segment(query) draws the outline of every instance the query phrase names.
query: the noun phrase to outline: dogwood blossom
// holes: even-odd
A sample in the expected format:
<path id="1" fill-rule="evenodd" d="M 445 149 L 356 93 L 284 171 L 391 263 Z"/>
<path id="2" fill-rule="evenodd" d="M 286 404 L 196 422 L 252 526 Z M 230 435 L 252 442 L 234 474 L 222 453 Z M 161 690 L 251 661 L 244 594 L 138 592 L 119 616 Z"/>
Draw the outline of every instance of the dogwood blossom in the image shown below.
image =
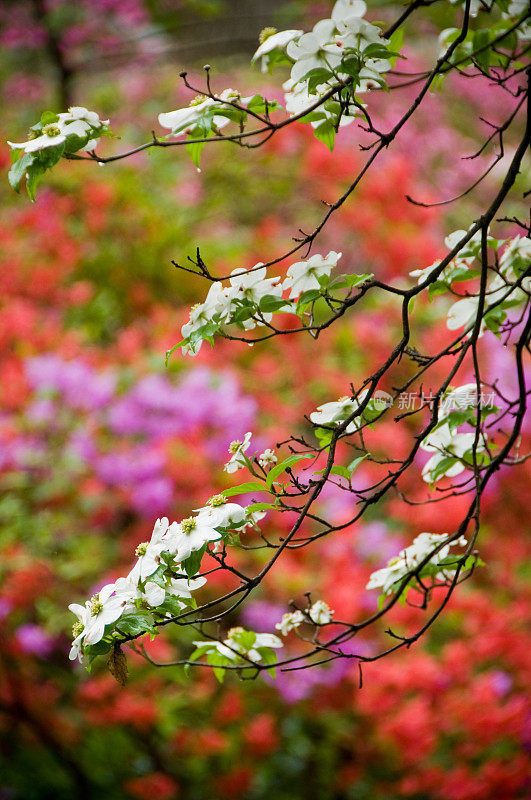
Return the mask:
<path id="1" fill-rule="evenodd" d="M 176 535 L 177 533 L 176 523 L 169 525 L 169 521 L 166 517 L 156 521 L 151 538 L 149 542 L 144 542 L 138 545 L 135 552 L 138 557 L 137 567 L 139 580 L 145 581 L 150 576 L 157 570 L 160 564 L 160 557 L 162 552 L 166 551 L 170 552 L 175 550 Z"/>
<path id="2" fill-rule="evenodd" d="M 311 620 L 318 625 L 323 625 L 332 622 L 334 612 L 326 602 L 319 600 L 313 604 L 308 612 Z"/>
<path id="3" fill-rule="evenodd" d="M 420 446 L 424 451 L 436 451 L 424 466 L 422 470 L 422 476 L 424 481 L 432 483 L 442 477 L 454 477 L 462 473 L 467 467 L 471 469 L 472 464 L 471 457 L 464 463 L 465 456 L 472 450 L 476 436 L 474 432 L 461 432 L 451 431 L 447 425 L 443 425 L 431 434 Z M 476 453 L 485 451 L 485 440 L 480 436 L 476 449 Z M 440 464 L 447 459 L 453 459 L 441 473 Z"/>
<path id="4" fill-rule="evenodd" d="M 263 296 L 272 295 L 280 298 L 283 288 L 279 285 L 280 277 L 268 278 L 266 267 L 260 262 L 254 266 L 251 270 L 246 270 L 242 268 L 237 268 L 231 272 L 230 283 L 232 290 L 232 298 L 245 299 L 258 305 Z"/>
<path id="5" fill-rule="evenodd" d="M 316 411 L 310 414 L 310 420 L 317 425 L 328 425 L 339 424 L 357 410 L 367 394 L 365 390 L 355 399 L 346 396 L 334 401 L 326 403 L 318 407 Z M 359 429 L 362 418 L 358 417 L 349 423 L 346 429 L 346 433 L 351 433 Z"/>
<path id="6" fill-rule="evenodd" d="M 176 525 L 176 534 L 175 551 L 178 561 L 184 561 L 190 556 L 192 552 L 200 550 L 203 546 L 209 542 L 216 541 L 222 538 L 222 534 L 213 528 L 211 522 L 208 518 L 198 516 L 185 519 Z"/>
<path id="7" fill-rule="evenodd" d="M 301 625 L 305 620 L 304 614 L 300 610 L 296 610 L 284 614 L 280 622 L 275 624 L 275 628 L 280 631 L 283 636 L 286 636 L 290 631 L 295 629 Z"/>
<path id="8" fill-rule="evenodd" d="M 266 467 L 271 466 L 277 462 L 277 457 L 272 449 L 267 448 L 265 451 L 258 456 L 258 462 L 261 467 L 265 469 Z"/>
<path id="9" fill-rule="evenodd" d="M 312 94 L 309 93 L 308 83 L 306 81 L 300 82 L 295 82 L 291 78 L 283 84 L 285 108 L 290 115 L 295 116 L 306 111 L 316 103 L 331 87 L 326 84 L 322 84 L 317 86 Z M 320 116 L 319 119 L 311 120 L 310 124 L 313 128 L 317 128 L 325 119 L 336 119 L 335 115 L 323 106 L 319 106 L 319 112 Z M 343 127 L 350 124 L 355 121 L 354 116 L 349 116 L 350 109 L 354 113 L 360 110 L 354 106 L 350 106 L 341 116 L 339 122 L 339 127 Z"/>
<path id="10" fill-rule="evenodd" d="M 446 414 L 453 410 L 470 408 L 477 405 L 477 384 L 473 382 L 455 388 L 451 388 L 445 394 L 440 403 L 439 410 L 439 419 Z"/>
<path id="11" fill-rule="evenodd" d="M 227 125 L 232 119 L 223 114 L 223 110 L 231 107 L 226 103 L 235 102 L 244 105 L 252 98 L 248 97 L 242 98 L 237 90 L 229 88 L 211 98 L 200 94 L 190 102 L 189 106 L 169 112 L 163 112 L 158 115 L 158 121 L 161 126 L 170 129 L 173 136 L 180 135 L 187 133 L 199 123 L 202 119 L 209 120 L 212 127 L 220 129 Z"/>
<path id="12" fill-rule="evenodd" d="M 378 44 L 385 45 L 389 44 L 389 40 L 382 37 L 380 29 L 366 20 L 354 15 L 352 15 L 337 21 L 337 29 L 338 33 L 335 39 L 336 44 L 344 50 L 351 49 L 361 53 L 371 44 Z"/>
<path id="13" fill-rule="evenodd" d="M 342 22 L 352 16 L 357 17 L 363 17 L 367 9 L 366 3 L 362 0 L 337 0 L 332 11 L 331 17 L 333 21 L 337 23 Z"/>
<path id="14" fill-rule="evenodd" d="M 261 57 L 262 71 L 267 71 L 270 53 L 276 49 L 284 50 L 289 42 L 299 37 L 303 34 L 303 30 L 293 30 L 277 31 L 272 28 L 263 30 L 260 36 L 261 44 L 252 57 L 252 62 Z"/>
<path id="15" fill-rule="evenodd" d="M 196 510 L 200 519 L 214 528 L 238 527 L 246 520 L 246 510 L 240 505 L 236 503 L 230 502 L 222 495 L 216 495 L 209 501 L 209 505 Z"/>
<path id="16" fill-rule="evenodd" d="M 100 120 L 97 113 L 89 111 L 83 107 L 71 107 L 68 111 L 58 114 L 56 121 L 43 126 L 40 137 L 36 131 L 32 131 L 33 135 L 27 142 L 19 143 L 7 142 L 12 149 L 22 149 L 27 154 L 65 143 L 68 136 L 73 135 L 83 139 L 89 134 L 109 124 L 109 120 Z M 85 150 L 93 150 L 97 144 L 100 138 L 93 138 L 80 149 Z"/>
<path id="17" fill-rule="evenodd" d="M 84 645 L 90 645 L 95 644 L 100 641 L 103 637 L 106 626 L 116 621 L 123 613 L 123 607 L 122 599 L 116 595 L 114 582 L 106 585 L 85 604 L 86 611 L 84 615 L 80 615 L 78 604 L 73 604 L 68 608 L 75 613 L 79 620 L 84 622 L 84 629 L 82 638 Z"/>
<path id="18" fill-rule="evenodd" d="M 306 261 L 297 262 L 291 265 L 287 271 L 287 276 L 283 283 L 283 290 L 292 289 L 289 296 L 292 300 L 304 292 L 313 289 L 321 289 L 318 278 L 325 275 L 329 276 L 332 270 L 337 264 L 343 253 L 331 251 L 325 256 L 317 254 Z"/>
<path id="19" fill-rule="evenodd" d="M 251 432 L 247 432 L 244 437 L 243 441 L 235 440 L 229 446 L 229 452 L 232 456 L 223 468 L 225 472 L 232 473 L 245 466 L 245 461 L 243 454 L 248 450 L 252 434 Z"/>
<path id="20" fill-rule="evenodd" d="M 216 280 L 211 286 L 203 303 L 198 303 L 191 308 L 189 321 L 182 326 L 181 333 L 184 339 L 188 339 L 194 333 L 210 322 L 216 317 L 221 322 L 229 321 L 232 311 L 232 298 L 234 293 L 232 289 L 224 286 Z M 184 344 L 181 352 L 192 356 L 196 356 L 202 346 L 202 339 Z"/>
<path id="21" fill-rule="evenodd" d="M 395 585 L 399 583 L 408 575 L 440 544 L 449 538 L 448 534 L 421 533 L 414 539 L 413 544 L 399 552 L 398 556 L 390 560 L 387 566 L 372 573 L 366 586 L 367 589 L 381 588 L 384 594 L 390 593 Z M 452 546 L 459 546 L 464 547 L 467 543 L 465 537 L 461 537 L 456 541 L 443 546 L 438 552 L 433 554 L 428 563 L 437 565 L 446 559 Z M 439 580 L 446 580 L 452 572 L 442 569 L 435 577 Z"/>
<path id="22" fill-rule="evenodd" d="M 259 663 L 264 656 L 259 652 L 259 648 L 270 648 L 277 649 L 283 647 L 283 643 L 276 635 L 267 633 L 256 633 L 248 631 L 241 627 L 236 627 L 229 630 L 227 638 L 222 642 L 210 640 L 204 641 L 195 641 L 194 644 L 197 648 L 202 648 L 207 651 L 216 652 L 223 657 L 233 661 L 238 661 L 242 655 L 254 662 Z M 247 641 L 253 642 L 251 646 L 247 646 Z"/>
<path id="23" fill-rule="evenodd" d="M 343 57 L 343 52 L 340 45 L 334 41 L 334 35 L 336 28 L 336 23 L 329 18 L 316 23 L 312 32 L 305 33 L 295 41 L 290 41 L 286 49 L 287 55 L 295 62 L 291 71 L 291 79 L 296 82 L 304 78 L 312 69 L 327 68 L 332 70 L 338 67 Z"/>

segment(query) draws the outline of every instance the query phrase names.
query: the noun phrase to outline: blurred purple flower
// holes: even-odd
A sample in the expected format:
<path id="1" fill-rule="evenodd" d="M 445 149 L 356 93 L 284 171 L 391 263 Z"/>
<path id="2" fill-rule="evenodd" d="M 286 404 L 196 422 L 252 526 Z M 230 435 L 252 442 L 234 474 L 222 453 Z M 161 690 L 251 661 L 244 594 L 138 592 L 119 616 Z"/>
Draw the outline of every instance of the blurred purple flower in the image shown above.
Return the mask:
<path id="1" fill-rule="evenodd" d="M 48 657 L 54 649 L 54 639 L 39 626 L 37 624 L 27 623 L 19 627 L 15 634 L 16 640 L 23 651 L 29 655 L 35 655 L 44 658 Z"/>
<path id="2" fill-rule="evenodd" d="M 174 488 L 171 480 L 164 477 L 157 477 L 140 483 L 131 490 L 131 504 L 140 514 L 146 517 L 161 517 L 168 513 L 174 500 Z"/>
<path id="3" fill-rule="evenodd" d="M 244 607 L 241 616 L 243 623 L 251 629 L 258 632 L 270 632 L 275 630 L 275 624 L 280 621 L 283 615 L 287 610 L 284 606 L 263 600 L 257 600 L 251 602 Z"/>

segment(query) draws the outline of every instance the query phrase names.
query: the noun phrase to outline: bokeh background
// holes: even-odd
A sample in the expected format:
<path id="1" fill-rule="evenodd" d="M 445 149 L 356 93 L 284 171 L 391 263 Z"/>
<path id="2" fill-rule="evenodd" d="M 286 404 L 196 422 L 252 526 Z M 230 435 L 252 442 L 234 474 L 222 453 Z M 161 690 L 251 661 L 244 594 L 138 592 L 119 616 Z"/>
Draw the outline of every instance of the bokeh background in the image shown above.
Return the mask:
<path id="1" fill-rule="evenodd" d="M 456 592 L 442 618 L 416 648 L 364 667 L 362 690 L 355 661 L 241 683 L 231 678 L 220 686 L 209 670 L 158 669 L 130 655 L 131 681 L 122 689 L 102 665 L 90 675 L 68 660 L 71 602 L 80 602 L 99 586 L 129 569 L 136 544 L 148 538 L 156 516 L 185 517 L 230 480 L 221 469 L 229 442 L 251 428 L 265 448 L 294 433 L 311 435 L 303 415 L 362 380 L 394 345 L 400 321 L 397 305 L 374 299 L 315 341 L 289 335 L 256 347 L 220 342 L 189 361 L 175 354 L 165 366 L 165 352 L 177 341 L 190 304 L 205 296 L 202 282 L 170 265 L 194 255 L 197 246 L 214 273 L 252 265 L 287 249 L 292 236 L 319 220 L 323 200 L 335 200 L 363 160 L 359 145 L 369 141 L 355 125 L 342 130 L 333 156 L 299 124 L 255 152 L 218 144 L 205 149 L 200 175 L 182 150 L 156 151 L 103 167 L 63 162 L 47 178 L 34 205 L 8 187 L 9 148 L 0 142 L 2 220 L 0 250 L 0 799 L 206 800 L 232 798 L 255 800 L 513 800 L 526 797 L 526 769 L 531 742 L 529 687 L 529 584 L 525 572 L 528 482 L 525 468 L 499 470 L 485 497 L 480 554 L 487 564 Z M 184 67 L 199 87 L 205 60 L 212 64 L 214 88 L 260 89 L 278 99 L 281 77 L 267 77 L 248 64 L 262 26 L 309 27 L 329 10 L 328 3 L 216 0 L 15 0 L 0 7 L 3 140 L 22 141 L 42 111 L 79 103 L 97 111 L 121 138 L 103 144 L 109 153 L 148 139 L 158 113 L 187 104 L 191 96 L 177 76 Z M 341 250 L 345 269 L 398 279 L 444 255 L 443 237 L 453 229 L 467 226 L 495 188 L 503 164 L 461 204 L 424 209 L 406 202 L 406 193 L 424 201 L 445 199 L 464 190 L 493 151 L 472 162 L 458 158 L 474 152 L 486 131 L 478 116 L 500 121 L 511 111 L 511 97 L 484 82 L 450 78 L 444 92 L 432 94 L 390 151 L 382 156 L 351 202 L 329 222 L 317 251 Z M 289 552 L 231 623 L 271 632 L 292 600 L 309 590 L 329 603 L 341 619 L 359 618 L 376 607 L 376 595 L 364 589 L 369 575 L 421 531 L 452 531 L 466 504 L 458 497 L 443 506 L 406 506 L 397 495 L 374 507 L 363 520 L 309 549 Z M 428 12 L 408 44 L 409 70 L 421 69 L 436 49 L 435 25 L 451 25 L 455 8 L 444 2 Z M 448 301 L 420 302 L 413 343 L 422 353 L 438 350 L 449 338 L 443 321 Z M 489 334 L 480 342 L 484 371 L 509 394 L 514 390 L 509 349 Z M 399 425 L 384 420 L 370 436 L 372 452 L 401 457 L 416 430 L 416 418 Z M 384 129 L 408 106 L 414 86 L 369 97 L 375 118 Z M 152 658 L 164 661 L 188 652 L 193 633 L 169 629 L 148 646 Z M 321 510 L 338 523 L 348 517 L 352 500 L 331 490 L 322 495 Z M 405 606 L 393 614 L 394 629 L 407 631 L 423 613 Z M 356 643 L 356 652 L 375 653 L 385 639 L 381 630 Z M 257 551 L 235 554 L 236 564 L 255 570 L 265 556 Z M 396 8 L 374 3 L 370 19 L 392 19 Z M 202 596 L 206 600 L 225 588 L 224 579 L 213 576 Z M 406 488 L 417 499 L 426 498 L 426 489 L 414 474 Z M 289 522 L 270 518 L 263 529 L 278 536 Z M 407 378 L 409 366 L 401 364 L 389 381 Z M 518 232 L 500 224 L 500 236 Z"/>

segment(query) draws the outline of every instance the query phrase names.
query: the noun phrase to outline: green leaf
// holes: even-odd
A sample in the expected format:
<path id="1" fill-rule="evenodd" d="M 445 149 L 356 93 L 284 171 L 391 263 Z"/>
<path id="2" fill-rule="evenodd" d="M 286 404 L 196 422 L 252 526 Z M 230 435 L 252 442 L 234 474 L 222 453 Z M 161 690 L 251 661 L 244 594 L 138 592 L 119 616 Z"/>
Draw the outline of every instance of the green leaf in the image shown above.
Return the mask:
<path id="1" fill-rule="evenodd" d="M 356 286 L 374 277 L 374 273 L 367 273 L 365 274 L 355 274 L 347 275 L 343 276 L 345 284 L 348 286 Z"/>
<path id="2" fill-rule="evenodd" d="M 219 654 L 217 650 L 208 653 L 207 658 L 207 662 L 213 667 L 213 671 L 215 676 L 220 683 L 223 682 L 226 670 L 222 667 L 231 663 L 229 659 Z"/>
<path id="3" fill-rule="evenodd" d="M 451 456 L 446 456 L 439 461 L 434 469 L 430 473 L 430 479 L 433 484 L 436 481 L 440 478 L 444 476 L 449 469 L 458 462 L 458 458 Z"/>
<path id="4" fill-rule="evenodd" d="M 248 514 L 252 514 L 256 512 L 264 511 L 269 510 L 278 510 L 278 500 L 276 503 L 260 502 L 255 503 L 250 505 L 246 507 L 246 511 Z"/>
<path id="5" fill-rule="evenodd" d="M 292 306 L 291 302 L 285 299 L 281 298 L 271 295 L 265 295 L 260 299 L 259 306 L 260 311 L 267 313 L 276 312 L 285 307 L 286 306 Z"/>
<path id="6" fill-rule="evenodd" d="M 321 296 L 321 291 L 318 289 L 312 289 L 306 291 L 301 294 L 297 302 L 296 313 L 299 315 L 314 301 Z"/>
<path id="7" fill-rule="evenodd" d="M 267 476 L 266 481 L 268 487 L 271 487 L 274 480 L 289 468 L 301 461 L 310 458 L 314 457 L 310 454 L 295 454 L 290 456 L 280 463 L 271 469 Z"/>
<path id="8" fill-rule="evenodd" d="M 194 143 L 186 144 L 185 148 L 192 161 L 197 168 L 199 168 L 201 155 L 206 142 L 196 142 Z M 189 134 L 188 138 L 190 139 L 201 138 L 193 135 Z"/>
<path id="9" fill-rule="evenodd" d="M 350 477 L 360 464 L 367 458 L 369 454 L 367 453 L 362 456 L 356 458 L 348 464 L 347 469 L 349 476 Z"/>
<path id="10" fill-rule="evenodd" d="M 266 665 L 276 665 L 278 661 L 277 655 L 274 649 L 265 647 L 261 647 L 256 649 L 260 654 L 262 663 Z M 273 679 L 276 677 L 276 666 L 272 666 L 267 670 Z"/>
<path id="11" fill-rule="evenodd" d="M 8 179 L 11 186 L 16 192 L 19 192 L 19 185 L 27 170 L 30 167 L 34 160 L 34 153 L 23 153 L 21 157 L 13 164 L 8 174 Z"/>
<path id="12" fill-rule="evenodd" d="M 182 611 L 182 605 L 178 598 L 171 595 L 167 595 L 163 603 L 156 607 L 155 611 L 162 613 L 168 613 L 172 616 L 178 616 Z"/>
<path id="13" fill-rule="evenodd" d="M 197 660 L 207 653 L 212 650 L 212 645 L 204 645 L 199 647 L 189 656 L 188 661 L 195 661 Z"/>
<path id="14" fill-rule="evenodd" d="M 267 100 L 259 94 L 256 94 L 247 104 L 247 108 L 256 113 L 263 114 L 277 110 L 282 106 L 275 100 Z"/>
<path id="15" fill-rule="evenodd" d="M 237 642 L 246 652 L 252 648 L 256 640 L 256 632 L 248 630 L 243 630 L 235 635 L 234 638 Z"/>
<path id="16" fill-rule="evenodd" d="M 236 495 L 253 492 L 259 491 L 260 492 L 268 492 L 268 487 L 264 484 L 256 482 L 246 482 L 222 491 L 223 492 L 219 492 L 225 497 L 230 497 Z"/>
<path id="17" fill-rule="evenodd" d="M 194 577 L 198 572 L 200 568 L 201 564 L 202 558 L 206 549 L 206 543 L 202 548 L 196 551 L 192 552 L 188 558 L 182 561 L 182 566 L 189 578 Z"/>
<path id="18" fill-rule="evenodd" d="M 331 121 L 327 120 L 314 129 L 314 136 L 320 141 L 324 143 L 331 152 L 333 151 L 335 139 L 336 131 Z"/>
<path id="19" fill-rule="evenodd" d="M 437 280 L 430 284 L 428 288 L 428 294 L 430 302 L 434 296 L 443 294 L 447 292 L 449 287 L 447 283 L 441 280 Z"/>
<path id="20" fill-rule="evenodd" d="M 49 124 L 58 122 L 59 118 L 58 114 L 54 112 L 48 111 L 44 111 L 41 116 L 40 123 L 41 128 Z"/>
<path id="21" fill-rule="evenodd" d="M 330 79 L 335 80 L 333 74 L 329 69 L 321 68 L 315 68 L 310 71 L 299 79 L 301 83 L 307 81 L 308 87 L 308 91 L 310 95 L 316 94 L 316 90 L 319 85 L 326 84 Z"/>
<path id="22" fill-rule="evenodd" d="M 389 42 L 389 49 L 396 53 L 400 52 L 403 46 L 404 40 L 404 27 L 398 27 L 391 36 Z M 398 56 L 394 56 L 388 57 L 392 67 L 394 67 Z"/>
<path id="23" fill-rule="evenodd" d="M 156 633 L 157 629 L 153 627 L 151 620 L 141 613 L 126 613 L 116 622 L 116 628 L 119 632 L 129 636 L 136 636 L 146 632 L 152 632 Z"/>
<path id="24" fill-rule="evenodd" d="M 89 645 L 84 648 L 84 654 L 92 659 L 98 655 L 102 655 L 106 653 L 111 649 L 112 645 L 109 641 L 100 640 L 100 641 L 92 645 Z"/>
<path id="25" fill-rule="evenodd" d="M 32 202 L 35 201 L 37 187 L 46 171 L 46 168 L 41 165 L 35 160 L 28 169 L 27 173 L 26 190 Z"/>

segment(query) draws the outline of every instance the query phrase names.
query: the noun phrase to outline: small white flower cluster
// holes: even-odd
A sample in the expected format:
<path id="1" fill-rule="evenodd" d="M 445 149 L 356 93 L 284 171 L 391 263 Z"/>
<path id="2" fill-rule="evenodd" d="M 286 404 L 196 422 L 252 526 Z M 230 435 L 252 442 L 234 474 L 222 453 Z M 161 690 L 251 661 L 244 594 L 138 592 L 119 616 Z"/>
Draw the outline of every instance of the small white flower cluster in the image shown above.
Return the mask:
<path id="1" fill-rule="evenodd" d="M 36 130 L 29 131 L 35 135 L 27 141 L 22 143 L 7 142 L 12 149 L 22 149 L 26 153 L 31 153 L 62 144 L 66 141 L 67 137 L 73 135 L 85 140 L 90 135 L 89 141 L 79 149 L 87 151 L 94 150 L 99 141 L 98 133 L 109 124 L 109 120 L 100 120 L 98 114 L 83 107 L 70 107 L 67 112 L 54 115 L 56 119 L 43 126 L 39 136 Z"/>
<path id="2" fill-rule="evenodd" d="M 305 614 L 302 611 L 298 610 L 284 614 L 280 622 L 275 625 L 276 629 L 280 631 L 283 636 L 287 636 L 289 632 L 297 628 L 304 622 L 309 622 L 318 625 L 324 625 L 330 623 L 333 619 L 334 611 L 326 602 L 319 600 L 314 603 Z"/>
<path id="3" fill-rule="evenodd" d="M 267 297 L 282 304 L 281 298 L 284 290 L 290 289 L 290 299 L 298 297 L 303 293 L 311 289 L 320 289 L 319 277 L 329 276 L 342 254 L 331 250 L 327 256 L 315 255 L 305 261 L 292 264 L 287 271 L 287 275 L 282 283 L 280 276 L 268 278 L 266 267 L 259 263 L 249 270 L 238 268 L 233 270 L 227 286 L 218 281 L 212 283 L 204 302 L 191 307 L 189 321 L 180 329 L 183 337 L 182 353 L 194 356 L 199 352 L 204 338 L 210 338 L 224 325 L 232 323 L 238 324 L 243 330 L 248 331 L 271 322 L 274 313 L 260 310 L 260 303 Z M 291 306 L 286 299 L 284 306 Z"/>
<path id="4" fill-rule="evenodd" d="M 457 425 L 452 422 L 452 410 L 461 410 L 478 406 L 476 383 L 469 383 L 451 390 L 442 398 L 439 408 L 438 425 L 420 444 L 420 448 L 426 452 L 434 453 L 422 469 L 422 476 L 425 482 L 433 483 L 443 477 L 455 477 L 472 466 L 472 456 L 466 458 L 473 447 L 476 436 L 475 432 L 460 432 Z M 475 454 L 480 454 L 484 452 L 486 446 L 484 438 L 480 433 Z"/>
<path id="5" fill-rule="evenodd" d="M 253 56 L 253 60 L 262 59 L 262 70 L 266 69 L 273 53 L 283 51 L 293 63 L 290 78 L 283 86 L 285 93 L 286 110 L 292 115 L 304 112 L 340 80 L 346 80 L 351 76 L 342 70 L 342 62 L 350 58 L 356 58 L 359 66 L 358 83 L 355 89 L 356 94 L 380 87 L 384 82 L 382 75 L 391 68 L 391 64 L 386 58 L 374 58 L 364 55 L 364 51 L 373 44 L 383 48 L 390 42 L 381 36 L 380 29 L 363 18 L 367 8 L 364 0 L 337 0 L 333 8 L 331 18 L 319 21 L 309 33 L 298 30 L 275 32 L 273 28 Z M 314 128 L 319 126 L 326 120 L 338 120 L 338 108 L 333 111 L 320 107 L 311 123 Z M 314 70 L 323 70 L 329 74 L 315 88 L 309 84 L 308 74 Z M 342 111 L 339 120 L 340 125 L 351 123 L 357 107 L 350 105 Z"/>
<path id="6" fill-rule="evenodd" d="M 517 287 L 511 288 L 524 270 L 529 267 L 531 256 L 531 239 L 518 236 L 508 240 L 496 240 L 488 234 L 487 239 L 488 247 L 496 250 L 505 245 L 504 251 L 499 258 L 499 268 L 487 287 L 484 308 L 486 313 L 495 306 L 501 320 L 507 307 L 517 305 L 527 300 L 527 292 L 531 291 L 531 278 L 525 278 L 522 282 L 522 288 Z M 447 265 L 437 279 L 439 284 L 445 282 L 450 285 L 457 280 L 468 280 L 476 277 L 477 273 L 474 269 L 474 262 L 481 257 L 481 233 L 477 231 L 453 260 Z M 480 299 L 476 296 L 466 296 L 453 303 L 447 312 L 447 327 L 453 331 L 463 327 L 470 328 L 475 324 Z M 445 238 L 445 245 L 451 251 L 467 233 L 463 230 L 457 230 Z M 441 262 L 435 262 L 427 268 L 415 270 L 409 273 L 413 277 L 418 277 L 418 284 L 425 280 L 433 269 Z M 485 320 L 482 322 L 479 335 L 482 336 L 487 326 Z"/>
<path id="7" fill-rule="evenodd" d="M 231 121 L 230 111 L 234 108 L 227 103 L 235 102 L 239 105 L 244 105 L 251 99 L 250 97 L 242 98 L 237 90 L 227 88 L 213 98 L 202 95 L 199 95 L 190 102 L 189 106 L 169 112 L 159 113 L 158 120 L 160 125 L 171 130 L 171 135 L 177 136 L 188 133 L 203 121 L 216 130 L 220 130 Z"/>
<path id="8" fill-rule="evenodd" d="M 243 441 L 236 440 L 231 442 L 229 446 L 229 453 L 231 457 L 228 462 L 224 465 L 223 469 L 228 473 L 233 473 L 241 468 L 246 466 L 246 458 L 244 454 L 248 449 L 250 445 L 250 441 L 252 436 L 252 432 L 247 432 L 244 437 Z"/>
<path id="9" fill-rule="evenodd" d="M 104 587 L 82 606 L 78 604 L 72 604 L 68 607 L 78 618 L 73 630 L 74 638 L 69 658 L 82 660 L 84 647 L 99 643 L 106 633 L 106 626 L 116 623 L 125 615 L 147 611 L 160 617 L 173 616 L 191 597 L 191 592 L 205 584 L 206 577 L 188 577 L 184 563 L 190 556 L 212 542 L 219 542 L 223 537 L 223 532 L 234 529 L 241 530 L 254 523 L 258 515 L 247 514 L 246 509 L 238 504 L 230 502 L 222 495 L 213 496 L 206 506 L 196 510 L 195 516 L 170 524 L 167 518 L 157 519 L 150 541 L 142 543 L 136 548 L 137 562 L 129 574 Z"/>
<path id="10" fill-rule="evenodd" d="M 390 560 L 387 566 L 372 573 L 366 586 L 367 589 L 381 589 L 384 594 L 389 594 L 402 580 L 419 566 L 437 546 L 444 542 L 449 538 L 448 534 L 421 533 L 414 540 L 412 545 L 400 551 L 398 556 Z M 467 542 L 464 537 L 460 537 L 457 541 L 444 545 L 438 552 L 433 554 L 421 572 L 420 577 L 424 574 L 431 574 L 437 580 L 447 580 L 451 577 L 453 565 L 444 563 L 448 558 L 451 547 L 456 546 L 465 547 Z M 442 568 L 433 570 L 433 566 Z"/>
<path id="11" fill-rule="evenodd" d="M 261 467 L 265 469 L 274 465 L 278 460 L 273 449 L 268 448 L 258 456 L 258 462 Z"/>
<path id="12" fill-rule="evenodd" d="M 283 643 L 276 635 L 268 633 L 256 633 L 240 627 L 234 627 L 228 631 L 228 637 L 221 642 L 212 640 L 202 641 L 195 641 L 194 645 L 198 648 L 200 654 L 208 653 L 217 655 L 223 662 L 227 661 L 245 663 L 241 656 L 255 663 L 263 662 L 266 650 L 283 648 Z"/>
<path id="13" fill-rule="evenodd" d="M 526 293 L 531 290 L 531 278 L 525 278 L 522 282 L 522 288 L 512 287 L 522 270 L 528 267 L 531 256 L 531 239 L 517 236 L 513 239 L 495 243 L 507 245 L 499 260 L 499 272 L 495 274 L 487 287 L 484 307 L 486 312 L 496 305 L 502 313 L 505 308 L 516 305 L 529 299 Z M 448 311 L 447 326 L 450 330 L 473 326 L 477 315 L 479 304 L 479 297 L 472 296 L 463 298 L 454 303 Z M 480 239 L 477 243 L 477 253 L 468 257 L 469 266 L 479 256 L 480 244 Z M 480 336 L 484 332 L 486 324 L 483 320 L 480 331 Z M 455 235 L 463 235 L 465 231 L 458 231 Z M 473 239 L 480 236 L 476 234 Z"/>
<path id="14" fill-rule="evenodd" d="M 363 390 L 354 398 L 347 396 L 342 397 L 337 400 L 326 403 L 318 407 L 317 410 L 310 414 L 310 419 L 316 426 L 329 426 L 333 425 L 338 426 L 343 422 L 353 413 L 358 410 L 364 401 L 367 395 L 367 390 Z M 348 425 L 345 431 L 348 434 L 355 432 L 364 424 L 371 419 L 373 414 L 378 415 L 383 409 L 382 403 L 375 399 L 371 399 L 367 404 L 363 413 L 354 418 Z"/>

